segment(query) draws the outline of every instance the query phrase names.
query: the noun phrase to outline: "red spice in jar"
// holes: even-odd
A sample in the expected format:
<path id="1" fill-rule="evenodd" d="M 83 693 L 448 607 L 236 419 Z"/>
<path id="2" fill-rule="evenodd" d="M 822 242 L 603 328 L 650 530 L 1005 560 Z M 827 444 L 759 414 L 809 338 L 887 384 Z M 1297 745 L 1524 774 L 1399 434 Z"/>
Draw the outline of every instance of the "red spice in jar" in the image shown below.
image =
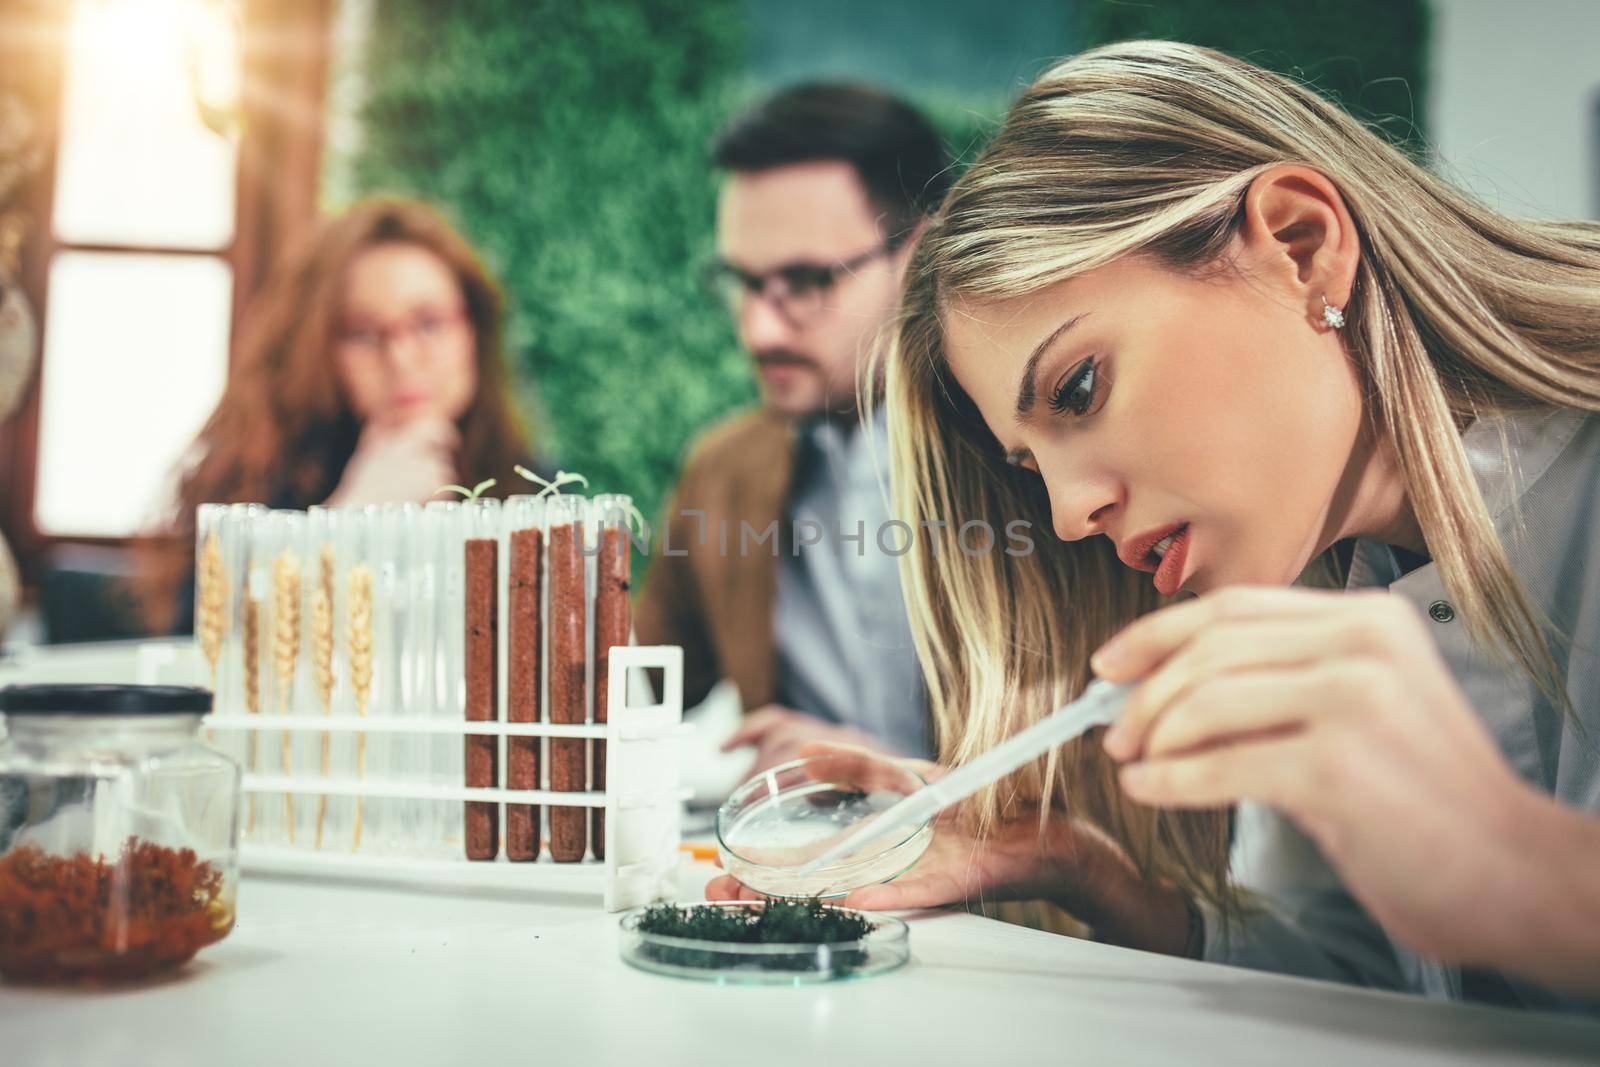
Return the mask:
<path id="1" fill-rule="evenodd" d="M 508 605 L 508 721 L 515 723 L 533 723 L 541 720 L 540 696 L 542 531 L 537 527 L 511 532 Z M 535 861 L 540 853 L 540 809 L 538 805 L 508 804 L 506 810 L 506 850 L 509 861 Z M 539 786 L 539 739 L 535 737 L 513 737 L 508 739 L 507 770 L 508 788 L 515 790 L 537 790 Z"/>
<path id="2" fill-rule="evenodd" d="M 498 648 L 498 541 L 475 537 L 465 542 L 465 649 L 466 695 L 465 718 L 469 721 L 493 721 L 497 718 Z M 493 802 L 470 801 L 465 804 L 466 858 L 476 861 L 494 860 L 499 850 L 499 805 Z M 498 784 L 498 738 L 491 735 L 467 735 L 465 742 L 465 777 L 468 788 L 492 788 Z"/>
<path id="3" fill-rule="evenodd" d="M 8 979 L 39 982 L 127 980 L 181 965 L 203 947 L 224 938 L 234 925 L 233 902 L 224 896 L 223 872 L 188 849 L 178 850 L 130 837 L 115 864 L 80 853 L 68 857 L 51 854 L 34 845 L 22 845 L 0 859 L 0 974 Z"/>
<path id="4" fill-rule="evenodd" d="M 629 644 L 631 628 L 631 606 L 629 598 L 631 553 L 628 529 L 622 524 L 613 524 L 602 527 L 597 558 L 597 580 L 595 606 L 595 722 L 607 722 L 608 716 L 610 649 Z M 600 740 L 595 743 L 594 767 L 592 775 L 593 789 L 603 791 L 606 787 L 606 741 Z M 592 847 L 597 859 L 605 858 L 605 809 L 599 808 L 593 811 Z"/>
<path id="5" fill-rule="evenodd" d="M 549 721 L 560 724 L 581 724 L 586 721 L 586 636 L 585 565 L 582 524 L 573 522 L 552 526 L 549 532 Z M 552 806 L 550 812 L 550 855 L 557 862 L 580 862 L 586 857 L 588 813 L 582 807 Z M 550 790 L 579 793 L 587 788 L 587 742 L 581 739 L 553 738 L 550 742 Z"/>

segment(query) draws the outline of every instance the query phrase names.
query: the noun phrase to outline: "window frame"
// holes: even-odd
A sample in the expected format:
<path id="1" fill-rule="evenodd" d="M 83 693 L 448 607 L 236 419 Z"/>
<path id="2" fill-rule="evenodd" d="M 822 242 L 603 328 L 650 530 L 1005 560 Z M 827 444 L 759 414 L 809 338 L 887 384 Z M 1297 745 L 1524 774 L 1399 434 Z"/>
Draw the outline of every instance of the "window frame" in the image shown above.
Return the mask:
<path id="1" fill-rule="evenodd" d="M 41 152 L 40 166 L 18 198 L 31 224 L 21 252 L 20 284 L 38 324 L 38 362 L 18 410 L 0 426 L 0 528 L 18 561 L 27 598 L 33 600 L 43 567 L 53 550 L 66 545 L 108 546 L 129 554 L 152 539 L 149 535 L 114 537 L 48 533 L 38 527 L 36 516 L 42 379 L 51 265 L 58 252 L 155 253 L 221 258 L 230 267 L 233 279 L 228 362 L 234 364 L 241 314 L 262 287 L 274 260 L 316 222 L 335 0 L 246 0 L 240 5 L 243 133 L 238 144 L 234 238 L 218 249 L 58 242 L 52 225 L 65 71 L 65 41 L 71 5 L 45 0 L 31 0 L 0 20 L 28 23 L 0 35 L 0 69 L 14 72 L 14 87 L 34 111 Z"/>

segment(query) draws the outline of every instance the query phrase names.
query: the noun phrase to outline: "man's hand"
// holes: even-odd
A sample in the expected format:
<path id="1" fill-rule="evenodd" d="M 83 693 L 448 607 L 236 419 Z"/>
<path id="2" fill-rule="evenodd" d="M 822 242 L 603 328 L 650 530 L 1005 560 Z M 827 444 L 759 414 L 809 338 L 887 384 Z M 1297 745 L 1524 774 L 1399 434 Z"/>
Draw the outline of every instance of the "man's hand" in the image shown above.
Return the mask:
<path id="1" fill-rule="evenodd" d="M 857 729 L 832 723 L 822 719 L 775 704 L 768 704 L 749 713 L 735 732 L 721 747 L 724 752 L 752 745 L 756 750 L 756 762 L 750 773 L 754 774 L 799 757 L 802 746 L 812 742 L 823 742 L 864 747 L 879 752 L 886 751 L 880 742 Z"/>

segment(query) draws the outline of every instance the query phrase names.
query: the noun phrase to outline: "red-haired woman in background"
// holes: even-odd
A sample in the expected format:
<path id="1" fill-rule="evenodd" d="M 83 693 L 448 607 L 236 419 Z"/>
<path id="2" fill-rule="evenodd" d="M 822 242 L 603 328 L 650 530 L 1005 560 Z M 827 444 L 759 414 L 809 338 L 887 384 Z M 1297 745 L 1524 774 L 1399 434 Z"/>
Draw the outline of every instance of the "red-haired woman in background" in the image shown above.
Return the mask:
<path id="1" fill-rule="evenodd" d="M 510 403 L 502 345 L 503 299 L 476 252 L 439 214 L 418 202 L 376 198 L 328 221 L 279 265 L 242 324 L 238 357 L 223 396 L 196 441 L 180 477 L 167 529 L 175 538 L 155 550 L 145 573 L 148 621 L 158 629 L 185 629 L 191 620 L 192 544 L 196 508 L 200 503 L 250 501 L 292 509 L 323 503 L 347 506 L 430 499 L 442 485 L 496 478 L 503 492 L 516 486 L 513 465 L 530 462 L 530 446 Z"/>

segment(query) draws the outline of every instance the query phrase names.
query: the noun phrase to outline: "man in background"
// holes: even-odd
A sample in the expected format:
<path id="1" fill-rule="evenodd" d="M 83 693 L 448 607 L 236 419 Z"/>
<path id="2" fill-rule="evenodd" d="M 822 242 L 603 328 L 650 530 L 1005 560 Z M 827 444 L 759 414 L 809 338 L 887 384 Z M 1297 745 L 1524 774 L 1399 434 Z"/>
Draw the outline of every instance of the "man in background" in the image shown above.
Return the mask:
<path id="1" fill-rule="evenodd" d="M 909 547 L 903 529 L 886 528 L 887 445 L 880 414 L 863 426 L 857 411 L 856 375 L 869 350 L 895 314 L 900 282 L 922 221 L 940 202 L 951 181 L 948 158 L 933 127 L 910 106 L 872 88 L 812 83 L 780 92 L 736 118 L 713 144 L 712 161 L 725 173 L 718 203 L 715 283 L 726 296 L 742 343 L 760 375 L 762 404 L 707 429 L 691 447 L 655 550 L 636 618 L 640 641 L 684 646 L 684 704 L 696 705 L 723 676 L 736 682 L 747 716 L 727 747 L 754 745 L 759 769 L 791 758 L 811 740 L 849 741 L 904 755 L 932 755 L 929 721 L 900 586 L 897 557 Z"/>

